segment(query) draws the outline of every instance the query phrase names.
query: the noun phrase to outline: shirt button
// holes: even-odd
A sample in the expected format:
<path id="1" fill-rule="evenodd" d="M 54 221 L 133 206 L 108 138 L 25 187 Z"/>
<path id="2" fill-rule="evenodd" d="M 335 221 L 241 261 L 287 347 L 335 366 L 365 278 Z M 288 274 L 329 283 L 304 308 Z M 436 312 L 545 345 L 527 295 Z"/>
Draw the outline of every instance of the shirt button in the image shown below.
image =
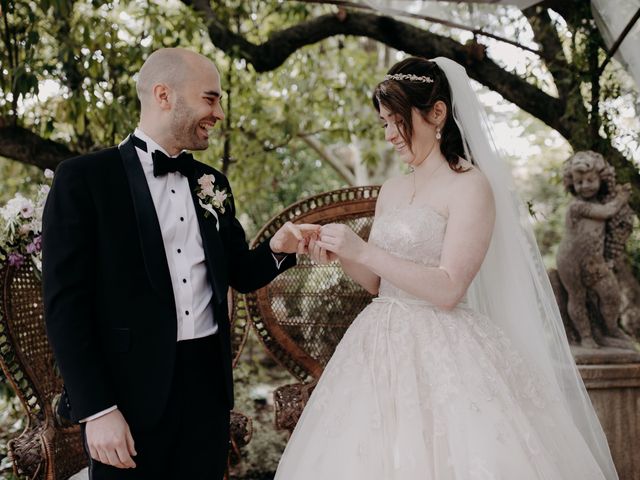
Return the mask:
<path id="1" fill-rule="evenodd" d="M 189 316 L 189 312 L 190 313 L 187 309 L 185 312 L 185 315 Z"/>
<path id="2" fill-rule="evenodd" d="M 180 217 L 180 221 L 184 221 L 184 217 Z"/>
<path id="3" fill-rule="evenodd" d="M 183 278 L 183 283 L 185 283 L 186 285 L 187 282 L 186 278 Z"/>
<path id="4" fill-rule="evenodd" d="M 177 250 L 178 255 L 179 254 L 183 251 L 179 248 Z"/>
<path id="5" fill-rule="evenodd" d="M 171 189 L 171 193 L 175 194 L 175 192 L 176 194 L 175 189 Z"/>

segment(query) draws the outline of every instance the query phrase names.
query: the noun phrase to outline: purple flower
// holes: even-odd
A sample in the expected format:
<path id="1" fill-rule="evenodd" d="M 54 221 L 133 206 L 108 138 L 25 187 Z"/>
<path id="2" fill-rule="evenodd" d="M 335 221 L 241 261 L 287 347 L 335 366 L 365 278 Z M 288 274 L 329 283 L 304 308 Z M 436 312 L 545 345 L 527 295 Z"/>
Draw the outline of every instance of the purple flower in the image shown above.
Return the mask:
<path id="1" fill-rule="evenodd" d="M 24 263 L 25 257 L 22 255 L 18 253 L 13 252 L 8 255 L 8 259 L 9 265 L 18 268 Z"/>
<path id="2" fill-rule="evenodd" d="M 39 252 L 41 249 L 41 236 L 36 236 L 33 241 L 26 246 L 26 252 L 29 254 L 33 254 Z"/>

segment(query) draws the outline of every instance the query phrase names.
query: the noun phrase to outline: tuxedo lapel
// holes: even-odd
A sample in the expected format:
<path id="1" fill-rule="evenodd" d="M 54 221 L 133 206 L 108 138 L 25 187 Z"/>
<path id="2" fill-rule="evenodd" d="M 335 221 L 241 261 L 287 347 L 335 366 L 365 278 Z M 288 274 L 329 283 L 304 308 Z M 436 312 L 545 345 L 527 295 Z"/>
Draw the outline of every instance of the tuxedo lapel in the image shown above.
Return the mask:
<path id="1" fill-rule="evenodd" d="M 215 293 L 215 296 L 218 303 L 226 301 L 228 282 L 224 260 L 224 247 L 218 230 L 222 225 L 220 212 L 217 217 L 211 214 L 207 217 L 203 216 L 205 211 L 199 204 L 199 199 L 196 192 L 198 186 L 197 179 L 204 174 L 196 164 L 193 175 L 188 178 L 191 195 L 193 200 L 200 231 L 211 284 Z"/>
<path id="2" fill-rule="evenodd" d="M 118 146 L 127 177 L 133 201 L 144 262 L 148 277 L 154 288 L 161 297 L 170 299 L 171 304 L 175 303 L 168 264 L 161 231 L 157 215 L 145 175 L 130 134 L 130 136 Z"/>

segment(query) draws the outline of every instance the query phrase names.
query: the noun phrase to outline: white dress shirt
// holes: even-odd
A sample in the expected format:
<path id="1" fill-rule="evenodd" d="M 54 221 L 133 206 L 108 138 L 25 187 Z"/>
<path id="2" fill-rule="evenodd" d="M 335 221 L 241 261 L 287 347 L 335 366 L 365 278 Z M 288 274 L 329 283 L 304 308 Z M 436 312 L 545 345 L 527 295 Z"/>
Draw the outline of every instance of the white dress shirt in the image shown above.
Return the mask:
<path id="1" fill-rule="evenodd" d="M 153 170 L 152 153 L 158 149 L 168 156 L 167 152 L 138 127 L 133 134 L 147 144 L 147 151 L 136 148 L 151 194 L 160 226 L 175 299 L 177 323 L 177 341 L 204 337 L 216 333 L 218 328 L 213 313 L 213 291 L 207 276 L 207 268 L 202 240 L 188 179 L 178 172 L 173 172 L 162 176 L 154 177 Z"/>

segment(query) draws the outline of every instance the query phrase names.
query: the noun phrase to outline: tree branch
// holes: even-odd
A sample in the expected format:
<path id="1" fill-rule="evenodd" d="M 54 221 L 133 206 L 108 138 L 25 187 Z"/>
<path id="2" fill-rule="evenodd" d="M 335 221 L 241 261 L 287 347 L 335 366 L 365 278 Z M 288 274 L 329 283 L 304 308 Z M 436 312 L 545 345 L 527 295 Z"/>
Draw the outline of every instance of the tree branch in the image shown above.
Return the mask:
<path id="1" fill-rule="evenodd" d="M 0 126 L 0 156 L 15 160 L 20 162 L 37 166 L 43 169 L 49 168 L 54 170 L 59 163 L 64 159 L 79 155 L 79 153 L 70 150 L 63 144 L 45 139 L 26 129 L 18 126 Z"/>
<path id="2" fill-rule="evenodd" d="M 574 80 L 575 75 L 565 55 L 557 30 L 552 21 L 547 9 L 538 5 L 522 10 L 522 12 L 527 19 L 534 33 L 535 40 L 541 45 L 542 49 L 545 53 L 545 63 L 553 77 L 560 99 L 562 100 L 569 96 L 574 88 L 575 83 Z"/>
<path id="3" fill-rule="evenodd" d="M 316 139 L 309 135 L 299 134 L 298 137 L 321 157 L 328 164 L 350 185 L 356 185 L 356 180 L 355 175 L 337 158 L 325 149 Z"/>
<path id="4" fill-rule="evenodd" d="M 346 8 L 359 9 L 377 12 L 379 14 L 395 17 L 406 17 L 443 25 L 453 29 L 458 29 L 470 32 L 477 36 L 482 36 L 506 43 L 540 56 L 541 51 L 530 48 L 515 41 L 486 31 L 481 28 L 472 27 L 459 23 L 448 20 L 410 12 L 403 10 L 380 6 L 375 7 L 368 5 L 346 0 L 303 0 L 307 3 L 312 3 L 328 5 L 335 5 L 342 8 Z"/>
<path id="5" fill-rule="evenodd" d="M 219 48 L 233 56 L 240 56 L 248 61 L 259 72 L 274 70 L 284 63 L 288 57 L 298 49 L 336 35 L 348 35 L 368 37 L 401 51 L 422 57 L 446 56 L 466 66 L 469 76 L 497 92 L 564 135 L 568 132 L 558 120 L 564 111 L 563 103 L 516 75 L 505 70 L 483 54 L 478 55 L 478 45 L 465 46 L 453 40 L 388 17 L 358 12 L 349 12 L 346 17 L 330 14 L 317 17 L 273 33 L 267 41 L 259 45 L 254 44 L 230 30 L 218 20 L 208 0 L 182 0 L 204 16 L 212 42 Z"/>

